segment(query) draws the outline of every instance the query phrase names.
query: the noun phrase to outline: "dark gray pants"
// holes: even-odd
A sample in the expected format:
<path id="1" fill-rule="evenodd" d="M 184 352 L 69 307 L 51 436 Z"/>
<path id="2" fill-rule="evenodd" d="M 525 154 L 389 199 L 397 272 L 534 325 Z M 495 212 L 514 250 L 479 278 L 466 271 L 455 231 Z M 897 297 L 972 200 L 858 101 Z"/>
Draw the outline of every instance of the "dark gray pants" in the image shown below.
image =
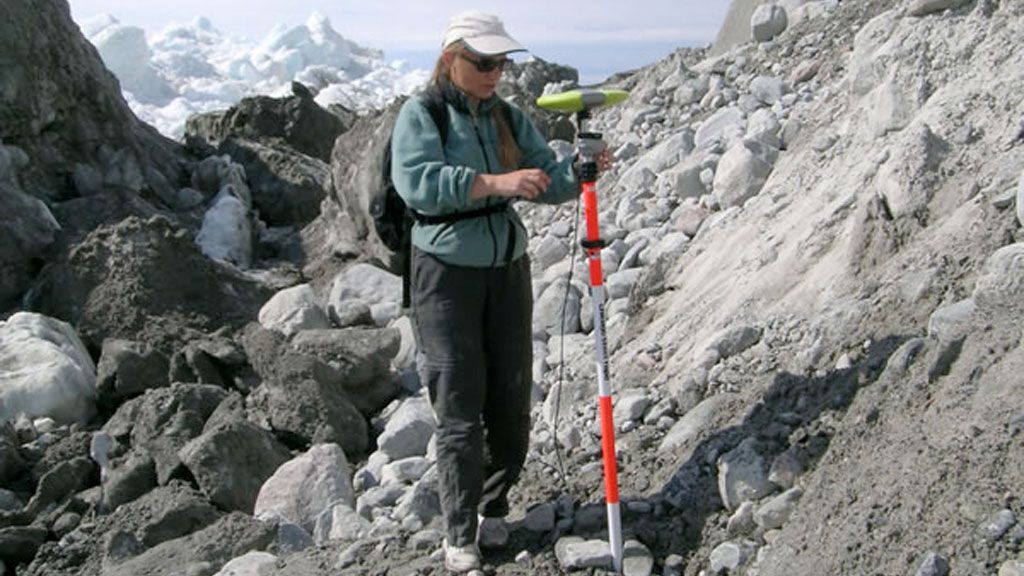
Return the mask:
<path id="1" fill-rule="evenodd" d="M 450 545 L 463 546 L 475 541 L 478 513 L 490 518 L 508 515 L 507 493 L 520 475 L 529 440 L 532 349 L 532 295 L 528 259 L 525 255 L 507 266 L 495 268 L 474 268 L 449 265 L 422 251 L 413 250 L 411 295 L 418 345 L 426 359 L 419 372 L 428 389 L 437 421 L 437 461 L 440 497 Z"/>

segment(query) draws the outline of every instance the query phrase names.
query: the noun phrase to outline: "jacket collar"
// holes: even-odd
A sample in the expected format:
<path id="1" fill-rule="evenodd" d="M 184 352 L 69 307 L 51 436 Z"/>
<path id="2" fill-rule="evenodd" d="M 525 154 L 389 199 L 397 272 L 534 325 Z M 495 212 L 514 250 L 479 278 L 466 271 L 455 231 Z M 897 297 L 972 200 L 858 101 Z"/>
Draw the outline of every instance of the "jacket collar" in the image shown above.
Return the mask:
<path id="1" fill-rule="evenodd" d="M 429 88 L 439 90 L 445 102 L 451 105 L 460 112 L 466 114 L 471 114 L 471 109 L 470 102 L 467 96 L 456 86 L 449 79 L 441 77 L 438 82 Z M 479 107 L 479 115 L 487 115 L 497 105 L 501 98 L 495 93 L 489 98 L 480 102 Z"/>

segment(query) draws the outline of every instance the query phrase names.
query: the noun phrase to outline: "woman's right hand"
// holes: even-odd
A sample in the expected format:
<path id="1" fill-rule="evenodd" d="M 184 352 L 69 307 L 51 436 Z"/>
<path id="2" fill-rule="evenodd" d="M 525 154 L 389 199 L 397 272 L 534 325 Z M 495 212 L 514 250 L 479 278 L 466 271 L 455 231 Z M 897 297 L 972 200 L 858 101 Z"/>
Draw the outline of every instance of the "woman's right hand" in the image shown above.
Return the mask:
<path id="1" fill-rule="evenodd" d="M 470 192 L 470 198 L 477 199 L 489 196 L 497 196 L 532 200 L 547 190 L 552 179 L 541 169 L 532 168 L 530 169 L 522 169 L 502 174 L 478 174 Z"/>

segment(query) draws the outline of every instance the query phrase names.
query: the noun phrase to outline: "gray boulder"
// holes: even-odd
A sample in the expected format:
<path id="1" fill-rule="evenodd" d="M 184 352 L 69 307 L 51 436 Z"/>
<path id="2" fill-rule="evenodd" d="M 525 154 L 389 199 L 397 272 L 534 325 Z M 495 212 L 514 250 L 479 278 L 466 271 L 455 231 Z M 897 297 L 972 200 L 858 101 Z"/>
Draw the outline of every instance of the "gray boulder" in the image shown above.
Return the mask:
<path id="1" fill-rule="evenodd" d="M 113 338 L 104 341 L 99 361 L 97 365 L 97 379 L 96 386 L 99 405 L 109 410 L 115 408 L 124 401 L 144 393 L 146 389 L 165 387 L 170 383 L 168 379 L 169 361 L 166 356 L 153 348 L 150 344 Z"/>
<path id="2" fill-rule="evenodd" d="M 354 491 L 351 482 L 351 471 L 344 451 L 337 444 L 319 444 L 310 448 L 307 452 L 280 465 L 260 488 L 255 503 L 254 514 L 259 517 L 276 517 L 298 525 L 308 532 L 313 534 L 319 516 L 333 504 L 342 502 L 351 508 L 355 507 Z"/>
<path id="3" fill-rule="evenodd" d="M 395 358 L 401 344 L 401 334 L 397 328 L 346 328 L 330 330 L 306 330 L 296 335 L 291 342 L 291 347 L 297 352 L 317 359 L 329 368 L 330 383 L 341 387 L 356 408 L 369 418 L 396 397 L 400 391 L 400 384 L 390 371 L 391 360 Z"/>
<path id="4" fill-rule="evenodd" d="M 162 485 L 180 471 L 181 462 L 177 452 L 190 441 L 201 434 L 206 421 L 227 394 L 222 388 L 208 385 L 175 384 L 169 387 L 147 391 L 144 395 L 124 403 L 104 426 L 103 430 L 119 441 L 128 443 L 135 450 L 149 454 L 153 458 L 158 482 Z"/>
<path id="5" fill-rule="evenodd" d="M 55 264 L 40 290 L 37 308 L 53 316 L 66 319 L 77 328 L 84 341 L 97 347 L 109 337 L 146 342 L 168 355 L 179 346 L 203 333 L 212 332 L 225 326 L 240 327 L 253 318 L 271 292 L 256 282 L 210 260 L 201 254 L 188 231 L 160 216 L 144 220 L 132 217 L 117 224 L 103 227 L 91 233 L 82 244 Z"/>
<path id="6" fill-rule="evenodd" d="M 203 529 L 186 536 L 165 542 L 119 563 L 110 563 L 104 570 L 104 576 L 136 576 L 143 573 L 152 576 L 170 576 L 184 573 L 210 576 L 232 559 L 254 550 L 264 550 L 274 540 L 276 533 L 274 525 L 256 520 L 245 514 L 235 512 L 225 516 Z"/>
<path id="7" fill-rule="evenodd" d="M 48 417 L 62 423 L 85 422 L 95 414 L 96 383 L 96 368 L 85 346 L 70 325 L 60 320 L 29 312 L 18 312 L 5 321 L 0 321 L 0 420 L 13 420 L 21 413 L 31 418 Z"/>
<path id="8" fill-rule="evenodd" d="M 278 467 L 289 459 L 290 453 L 270 433 L 247 421 L 234 421 L 213 427 L 181 448 L 178 455 L 204 492 L 212 502 L 224 509 L 251 513 L 262 484 Z"/>
<path id="9" fill-rule="evenodd" d="M 757 7 L 751 17 L 750 23 L 751 31 L 751 35 L 756 42 L 765 42 L 774 38 L 783 32 L 786 28 L 788 23 L 786 11 L 782 6 L 775 4 L 765 4 Z"/>
<path id="10" fill-rule="evenodd" d="M 714 195 L 722 209 L 741 205 L 747 200 L 757 195 L 767 181 L 773 169 L 777 151 L 754 140 L 745 139 L 731 146 L 722 157 L 718 165 L 714 179 Z"/>
<path id="11" fill-rule="evenodd" d="M 229 155 L 233 161 L 243 166 L 252 192 L 252 207 L 258 210 L 260 218 L 271 226 L 303 226 L 319 216 L 321 202 L 326 198 L 330 187 L 330 169 L 324 160 L 309 157 L 284 146 L 263 144 L 242 138 L 230 137 L 219 146 L 219 152 Z"/>
<path id="12" fill-rule="evenodd" d="M 48 208 L 41 200 L 24 193 L 17 179 L 17 170 L 28 163 L 27 157 L 21 149 L 0 145 L 0 213 L 6 215 L 0 223 L 0 305 L 11 303 L 28 289 L 33 275 L 33 260 L 43 258 L 46 250 L 54 241 L 60 227 Z"/>
<path id="13" fill-rule="evenodd" d="M 226 111 L 201 114 L 190 117 L 186 125 L 186 139 L 213 145 L 217 145 L 233 136 L 243 138 L 269 146 L 288 147 L 308 156 L 325 162 L 329 161 L 336 138 L 349 128 L 343 119 L 319 106 L 308 91 L 293 84 L 293 95 L 280 98 L 261 96 L 247 98 Z"/>
<path id="14" fill-rule="evenodd" d="M 742 442 L 737 447 L 720 457 L 718 464 L 718 481 L 719 493 L 725 506 L 730 510 L 735 510 L 742 502 L 758 500 L 771 493 L 772 485 L 768 479 L 768 469 L 763 457 L 757 452 L 756 443 L 753 439 L 748 438 Z"/>
<path id="15" fill-rule="evenodd" d="M 907 9 L 907 13 L 912 16 L 920 17 L 939 12 L 956 9 L 970 3 L 970 0 L 913 0 Z"/>

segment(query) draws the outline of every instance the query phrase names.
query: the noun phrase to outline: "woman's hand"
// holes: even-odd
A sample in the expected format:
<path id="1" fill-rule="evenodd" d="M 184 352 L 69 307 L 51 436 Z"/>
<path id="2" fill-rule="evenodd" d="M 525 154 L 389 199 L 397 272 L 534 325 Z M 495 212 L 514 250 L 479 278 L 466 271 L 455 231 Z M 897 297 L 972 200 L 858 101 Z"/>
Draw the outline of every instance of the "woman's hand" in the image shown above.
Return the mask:
<path id="1" fill-rule="evenodd" d="M 503 174 L 478 174 L 473 184 L 470 194 L 470 199 L 478 199 L 488 196 L 498 196 L 510 198 L 520 198 L 532 200 L 548 189 L 551 179 L 545 172 L 539 169 L 522 169 Z"/>

